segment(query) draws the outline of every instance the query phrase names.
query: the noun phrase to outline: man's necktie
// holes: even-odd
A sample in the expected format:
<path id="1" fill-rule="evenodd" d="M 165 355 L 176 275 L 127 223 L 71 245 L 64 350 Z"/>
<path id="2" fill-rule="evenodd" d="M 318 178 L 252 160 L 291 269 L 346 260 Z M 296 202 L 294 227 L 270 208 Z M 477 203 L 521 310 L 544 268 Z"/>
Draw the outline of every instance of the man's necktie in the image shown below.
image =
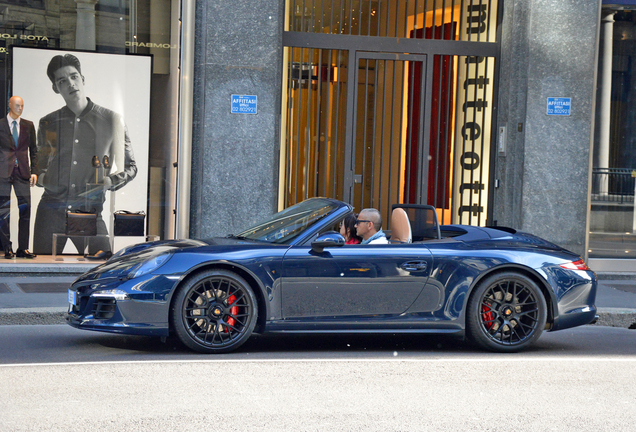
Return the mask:
<path id="1" fill-rule="evenodd" d="M 19 138 L 18 134 L 17 125 L 17 121 L 14 120 L 12 124 L 12 134 L 16 149 L 18 146 L 18 138 Z M 15 166 L 18 167 L 18 160 L 16 156 L 15 162 Z"/>
<path id="2" fill-rule="evenodd" d="M 17 121 L 14 120 L 12 124 L 12 134 L 15 146 L 17 147 L 18 145 L 18 134 L 17 125 Z"/>

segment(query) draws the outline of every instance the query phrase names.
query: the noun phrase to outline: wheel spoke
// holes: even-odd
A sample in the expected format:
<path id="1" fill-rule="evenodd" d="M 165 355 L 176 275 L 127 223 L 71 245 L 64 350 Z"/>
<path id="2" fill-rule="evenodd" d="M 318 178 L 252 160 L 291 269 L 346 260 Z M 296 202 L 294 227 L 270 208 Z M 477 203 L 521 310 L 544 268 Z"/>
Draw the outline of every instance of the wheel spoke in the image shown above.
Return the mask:
<path id="1" fill-rule="evenodd" d="M 522 327 L 522 325 L 520 322 L 516 321 L 517 325 L 513 327 L 512 328 L 513 332 L 517 335 L 517 339 L 520 340 L 524 340 L 527 336 L 527 334 Z M 520 334 L 519 332 L 520 331 L 524 334 Z"/>
<path id="2" fill-rule="evenodd" d="M 532 330 L 536 327 L 534 325 L 530 325 L 522 322 L 519 322 L 520 327 L 521 326 L 526 327 L 531 330 Z M 535 322 L 537 321 L 536 319 Z"/>
<path id="3" fill-rule="evenodd" d="M 519 317 L 523 317 L 532 319 L 536 321 L 536 319 L 534 318 L 539 311 L 539 309 L 531 309 L 533 310 L 521 312 L 517 314 Z"/>

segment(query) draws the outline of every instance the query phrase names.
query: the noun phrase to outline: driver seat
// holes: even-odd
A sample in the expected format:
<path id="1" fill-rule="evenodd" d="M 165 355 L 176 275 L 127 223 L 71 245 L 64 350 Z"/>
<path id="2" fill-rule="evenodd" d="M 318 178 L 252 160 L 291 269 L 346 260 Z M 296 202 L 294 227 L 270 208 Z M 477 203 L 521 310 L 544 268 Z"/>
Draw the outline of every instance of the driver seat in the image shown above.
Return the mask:
<path id="1" fill-rule="evenodd" d="M 390 221 L 391 235 L 391 243 L 412 243 L 412 233 L 410 224 L 407 213 L 404 209 L 398 207 L 392 210 Z"/>

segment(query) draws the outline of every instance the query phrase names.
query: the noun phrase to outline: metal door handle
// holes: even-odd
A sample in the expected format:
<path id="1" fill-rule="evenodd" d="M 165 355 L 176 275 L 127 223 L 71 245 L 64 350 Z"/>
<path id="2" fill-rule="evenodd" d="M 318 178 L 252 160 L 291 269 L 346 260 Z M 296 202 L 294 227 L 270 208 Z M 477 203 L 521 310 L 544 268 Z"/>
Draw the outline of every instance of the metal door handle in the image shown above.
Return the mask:
<path id="1" fill-rule="evenodd" d="M 423 271 L 427 269 L 427 263 L 425 262 L 418 261 L 416 262 L 407 262 L 400 265 L 400 268 L 404 270 L 413 272 L 418 271 Z"/>

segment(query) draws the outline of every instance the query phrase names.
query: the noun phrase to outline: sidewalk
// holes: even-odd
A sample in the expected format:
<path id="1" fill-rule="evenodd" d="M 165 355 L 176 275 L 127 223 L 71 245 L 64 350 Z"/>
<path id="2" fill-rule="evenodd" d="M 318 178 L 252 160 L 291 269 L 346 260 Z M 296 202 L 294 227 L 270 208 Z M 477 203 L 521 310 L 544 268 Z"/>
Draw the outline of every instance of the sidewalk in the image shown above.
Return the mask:
<path id="1" fill-rule="evenodd" d="M 67 289 L 77 276 L 96 265 L 95 263 L 77 262 L 63 263 L 65 264 L 32 264 L 0 266 L 0 325 L 31 324 L 63 324 L 68 307 Z M 636 273 L 608 273 L 598 273 L 599 281 L 596 303 L 599 318 L 596 324 L 617 327 L 636 328 Z"/>

